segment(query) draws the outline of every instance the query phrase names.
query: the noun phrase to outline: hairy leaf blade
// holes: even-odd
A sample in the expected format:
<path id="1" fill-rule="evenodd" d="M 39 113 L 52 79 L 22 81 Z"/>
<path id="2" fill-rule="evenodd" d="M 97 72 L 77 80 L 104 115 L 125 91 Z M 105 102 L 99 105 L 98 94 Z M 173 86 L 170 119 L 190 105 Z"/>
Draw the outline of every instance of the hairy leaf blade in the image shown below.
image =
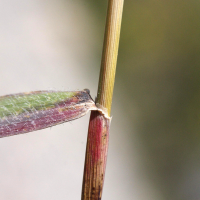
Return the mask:
<path id="1" fill-rule="evenodd" d="M 39 91 L 27 93 L 22 93 L 4 96 L 0 97 L 0 137 L 5 137 L 18 134 L 25 133 L 46 128 L 62 123 L 76 119 L 83 116 L 90 110 L 95 110 L 97 109 L 94 102 L 90 96 L 88 90 L 84 90 L 82 91 L 73 91 L 69 92 L 59 91 Z"/>

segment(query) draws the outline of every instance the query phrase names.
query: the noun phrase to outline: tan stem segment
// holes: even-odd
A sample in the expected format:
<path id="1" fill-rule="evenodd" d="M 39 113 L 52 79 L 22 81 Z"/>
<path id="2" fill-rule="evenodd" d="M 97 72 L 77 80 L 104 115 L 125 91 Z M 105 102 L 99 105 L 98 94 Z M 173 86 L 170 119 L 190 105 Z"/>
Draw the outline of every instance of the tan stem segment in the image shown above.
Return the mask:
<path id="1" fill-rule="evenodd" d="M 106 26 L 102 59 L 99 81 L 98 91 L 97 95 L 96 104 L 98 108 L 102 109 L 102 112 L 96 111 L 92 111 L 91 114 L 89 126 L 86 153 L 84 173 L 83 181 L 82 196 L 82 200 L 101 200 L 102 196 L 104 177 L 105 179 L 105 172 L 107 156 L 108 145 L 109 137 L 110 119 L 110 115 L 112 100 L 114 84 L 117 59 L 120 33 L 122 14 L 124 0 L 109 0 L 108 7 Z"/>
<path id="2" fill-rule="evenodd" d="M 117 62 L 118 50 L 120 33 L 123 8 L 124 0 L 109 0 L 106 25 L 104 40 L 104 44 L 103 49 L 101 66 L 98 89 L 97 98 L 96 102 L 100 104 L 102 106 L 107 109 L 108 115 L 110 116 L 112 100 L 113 92 L 115 77 L 116 66 Z"/>

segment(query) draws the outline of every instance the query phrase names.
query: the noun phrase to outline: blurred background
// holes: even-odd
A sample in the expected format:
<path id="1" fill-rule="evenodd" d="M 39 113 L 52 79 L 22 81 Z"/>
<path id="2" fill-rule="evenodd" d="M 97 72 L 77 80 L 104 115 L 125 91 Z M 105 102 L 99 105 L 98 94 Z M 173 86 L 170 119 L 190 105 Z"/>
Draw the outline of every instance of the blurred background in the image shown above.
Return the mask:
<path id="1" fill-rule="evenodd" d="M 112 121 L 107 169 L 102 200 L 200 200 L 200 102 L 200 2 L 195 0 L 152 0 L 148 1 L 140 0 L 125 0 L 120 45 L 112 111 Z M 31 0 L 11 1 L 0 0 L 0 95 L 29 91 L 50 89 L 61 90 L 72 90 L 89 88 L 94 99 L 97 90 L 107 6 L 107 1 L 77 0 Z M 0 139 L 0 199 L 5 200 L 80 200 L 89 114 L 78 120 L 51 128 L 17 136 Z"/>

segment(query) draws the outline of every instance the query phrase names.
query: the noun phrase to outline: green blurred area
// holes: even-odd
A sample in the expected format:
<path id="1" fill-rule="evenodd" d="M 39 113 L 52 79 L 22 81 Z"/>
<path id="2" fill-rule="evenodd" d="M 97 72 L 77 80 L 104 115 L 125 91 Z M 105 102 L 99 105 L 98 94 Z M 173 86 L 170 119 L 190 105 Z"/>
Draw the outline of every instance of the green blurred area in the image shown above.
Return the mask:
<path id="1" fill-rule="evenodd" d="M 146 176 L 156 185 L 157 189 L 165 199 L 184 200 L 200 199 L 200 136 L 199 132 L 200 128 L 200 27 L 200 2 L 195 0 L 185 1 L 187 0 L 167 0 L 169 1 L 157 0 L 146 1 L 140 0 L 125 0 L 120 45 L 116 78 L 114 101 L 122 94 L 126 96 L 120 99 L 120 103 L 127 115 L 127 119 L 137 128 L 137 135 L 144 151 L 142 158 L 143 170 L 147 171 Z M 107 1 L 87 1 L 91 8 L 96 10 L 100 25 L 104 24 L 107 4 Z M 138 111 L 136 121 L 133 117 L 136 106 Z"/>

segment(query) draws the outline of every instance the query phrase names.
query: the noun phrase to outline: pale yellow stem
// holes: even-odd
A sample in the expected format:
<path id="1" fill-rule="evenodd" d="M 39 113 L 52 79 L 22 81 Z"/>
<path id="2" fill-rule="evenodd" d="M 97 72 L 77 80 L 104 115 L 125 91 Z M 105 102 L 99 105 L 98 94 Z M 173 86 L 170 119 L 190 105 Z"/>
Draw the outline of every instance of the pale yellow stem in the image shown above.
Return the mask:
<path id="1" fill-rule="evenodd" d="M 100 104 L 102 106 L 106 109 L 107 109 L 108 116 L 110 116 L 112 100 L 114 86 L 115 76 L 116 67 L 117 61 L 120 33 L 122 16 L 124 0 L 109 0 L 108 7 L 106 26 L 104 39 L 104 43 L 102 56 L 101 67 L 100 73 L 98 90 L 96 103 Z"/>

